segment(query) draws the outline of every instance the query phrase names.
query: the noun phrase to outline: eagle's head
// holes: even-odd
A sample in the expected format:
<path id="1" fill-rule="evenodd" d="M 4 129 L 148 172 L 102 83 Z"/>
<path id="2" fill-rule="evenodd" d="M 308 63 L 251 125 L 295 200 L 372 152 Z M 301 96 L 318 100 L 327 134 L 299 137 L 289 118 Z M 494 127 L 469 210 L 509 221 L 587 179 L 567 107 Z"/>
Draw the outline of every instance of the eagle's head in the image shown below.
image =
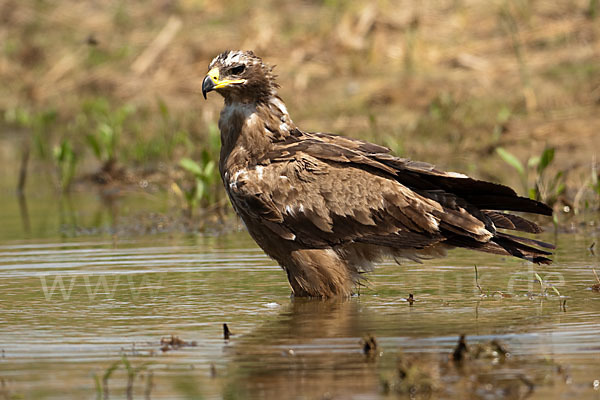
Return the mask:
<path id="1" fill-rule="evenodd" d="M 263 63 L 261 58 L 257 56 L 251 51 L 225 51 L 213 59 L 209 66 L 209 71 L 203 81 L 202 88 L 202 92 L 205 99 L 208 92 L 215 90 L 224 97 L 227 102 L 238 101 L 246 103 L 266 101 L 271 96 L 276 94 L 277 85 L 271 67 Z"/>

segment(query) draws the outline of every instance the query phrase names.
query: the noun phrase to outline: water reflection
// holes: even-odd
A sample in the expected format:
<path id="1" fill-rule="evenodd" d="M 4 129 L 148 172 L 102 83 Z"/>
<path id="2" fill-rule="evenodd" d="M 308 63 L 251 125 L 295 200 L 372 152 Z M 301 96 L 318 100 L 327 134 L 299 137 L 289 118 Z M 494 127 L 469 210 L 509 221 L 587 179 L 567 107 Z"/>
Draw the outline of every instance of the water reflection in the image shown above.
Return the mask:
<path id="1" fill-rule="evenodd" d="M 554 391 L 572 394 L 589 391 L 589 387 L 571 386 L 573 380 L 570 372 L 556 352 L 573 354 L 574 348 L 567 349 L 559 346 L 577 343 L 563 336 L 557 343 L 544 335 L 521 333 L 475 334 L 470 323 L 463 327 L 467 334 L 469 352 L 461 362 L 454 361 L 452 355 L 458 340 L 458 335 L 443 336 L 446 330 L 443 326 L 430 337 L 402 334 L 411 332 L 411 325 L 417 321 L 406 319 L 403 326 L 389 331 L 393 321 L 388 324 L 372 317 L 380 313 L 358 298 L 353 298 L 347 301 L 329 301 L 294 299 L 273 319 L 240 338 L 232 340 L 225 349 L 229 361 L 225 397 L 264 398 L 278 399 L 283 398 L 376 398 L 387 394 L 418 398 L 443 397 L 485 399 L 490 398 L 499 399 L 545 398 Z M 364 337 L 376 333 L 377 347 L 373 354 L 365 354 Z M 597 342 L 597 338 L 586 335 L 579 340 Z M 501 343 L 504 354 L 498 354 L 496 343 Z M 406 307 L 403 312 L 409 316 L 414 309 Z M 479 302 L 475 302 L 473 318 L 477 319 L 476 308 Z M 446 318 L 452 318 L 452 312 L 446 312 Z M 597 332 L 600 325 L 592 329 Z M 461 315 L 461 321 L 468 321 Z"/>
<path id="2" fill-rule="evenodd" d="M 249 394 L 248 398 L 329 398 L 333 395 L 343 398 L 355 397 L 364 394 L 367 398 L 379 392 L 379 382 L 377 364 L 368 361 L 363 353 L 358 333 L 365 329 L 362 313 L 369 311 L 361 306 L 359 299 L 355 298 L 348 301 L 330 300 L 330 301 L 295 299 L 281 311 L 275 320 L 261 326 L 234 343 L 227 350 L 232 356 L 229 386 L 240 393 L 245 392 Z"/>
<path id="3" fill-rule="evenodd" d="M 19 208 L 19 213 L 23 229 L 26 236 L 29 236 L 31 232 L 31 225 L 30 221 L 29 214 L 26 197 L 23 192 L 18 192 L 17 197 Z"/>

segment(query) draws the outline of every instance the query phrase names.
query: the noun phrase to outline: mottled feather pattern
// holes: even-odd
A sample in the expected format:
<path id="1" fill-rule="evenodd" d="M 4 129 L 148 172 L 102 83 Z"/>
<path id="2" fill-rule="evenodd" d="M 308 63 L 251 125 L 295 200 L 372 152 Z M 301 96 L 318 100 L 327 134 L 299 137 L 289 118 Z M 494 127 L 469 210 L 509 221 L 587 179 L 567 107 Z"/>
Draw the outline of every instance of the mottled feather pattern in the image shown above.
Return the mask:
<path id="1" fill-rule="evenodd" d="M 250 52 L 226 52 L 216 58 L 210 65 L 219 69 L 224 76 L 238 64 L 245 64 L 244 83 L 219 89 L 226 102 L 219 122 L 222 144 L 219 168 L 230 200 L 256 242 L 284 268 L 295 295 L 327 297 L 350 294 L 364 272 L 372 270 L 372 263 L 385 257 L 417 259 L 443 255 L 451 247 L 464 247 L 497 254 L 510 255 L 540 263 L 549 262 L 548 252 L 537 247 L 552 248 L 549 244 L 503 233 L 499 229 L 537 233 L 541 230 L 535 223 L 504 211 L 520 211 L 551 215 L 551 210 L 544 204 L 517 196 L 512 189 L 502 185 L 473 179 L 460 174 L 437 170 L 432 164 L 394 157 L 388 148 L 356 139 L 319 132 L 313 133 L 303 131 L 294 124 L 283 101 L 278 97 L 272 69 Z"/>

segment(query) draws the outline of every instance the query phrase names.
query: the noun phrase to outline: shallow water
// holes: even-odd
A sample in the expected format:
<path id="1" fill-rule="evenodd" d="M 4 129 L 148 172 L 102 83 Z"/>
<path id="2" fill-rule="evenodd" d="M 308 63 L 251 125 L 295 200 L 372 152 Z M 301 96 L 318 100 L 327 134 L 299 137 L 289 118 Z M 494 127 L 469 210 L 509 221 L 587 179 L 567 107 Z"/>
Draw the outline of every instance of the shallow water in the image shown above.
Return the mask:
<path id="1" fill-rule="evenodd" d="M 139 210 L 165 212 L 169 203 L 158 195 L 126 198 L 107 206 L 94 195 L 78 193 L 68 201 L 40 195 L 29 198 L 25 215 L 14 195 L 2 199 L 0 217 L 3 222 L 0 245 L 0 398 L 127 398 L 128 373 L 123 356 L 131 367 L 130 397 L 159 399 L 184 398 L 312 398 L 369 399 L 393 397 L 442 398 L 600 398 L 600 293 L 588 289 L 595 281 L 591 266 L 598 268 L 599 258 L 588 250 L 596 234 L 545 234 L 543 238 L 558 245 L 554 265 L 537 266 L 500 257 L 455 250 L 447 259 L 379 265 L 359 295 L 346 301 L 291 300 L 284 272 L 255 245 L 243 229 L 223 234 L 183 234 L 174 229 L 151 228 L 138 214 Z M 448 360 L 461 334 L 466 334 L 469 347 L 498 338 L 511 355 L 454 363 Z M 399 379 L 399 368 L 408 363 L 434 393 L 421 389 L 411 392 Z M 162 352 L 161 339 L 174 335 L 194 345 Z M 364 354 L 361 340 L 368 334 L 375 336 L 379 348 L 369 356 Z M 222 323 L 227 323 L 234 335 L 224 341 Z M 478 266 L 480 291 L 476 286 L 474 265 Z M 404 299 L 412 292 L 416 301 L 411 305 Z M 96 381 L 109 390 L 106 394 L 96 387 Z M 545 282 L 545 291 L 536 277 L 536 272 Z M 114 364 L 118 369 L 105 376 Z"/>

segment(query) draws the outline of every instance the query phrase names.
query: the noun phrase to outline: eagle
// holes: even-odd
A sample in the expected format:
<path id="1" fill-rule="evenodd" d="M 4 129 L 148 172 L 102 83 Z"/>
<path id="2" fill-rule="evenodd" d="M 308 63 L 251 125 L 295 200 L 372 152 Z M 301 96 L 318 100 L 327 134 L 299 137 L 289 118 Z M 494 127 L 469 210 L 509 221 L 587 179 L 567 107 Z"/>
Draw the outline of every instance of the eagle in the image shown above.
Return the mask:
<path id="1" fill-rule="evenodd" d="M 397 157 L 386 147 L 353 138 L 321 132 L 305 132 L 295 125 L 277 91 L 279 87 L 272 68 L 251 51 L 225 51 L 214 58 L 202 83 L 202 93 L 205 99 L 208 92 L 215 91 L 225 99 L 218 123 L 221 139 L 219 169 L 225 189 L 236 213 L 240 216 L 254 240 L 286 273 L 294 296 L 320 297 L 325 298 L 350 296 L 361 283 L 364 273 L 372 271 L 374 263 L 386 258 L 419 260 L 446 255 L 446 250 L 458 247 L 521 258 L 536 263 L 550 263 L 551 244 L 511 234 L 505 230 L 538 233 L 542 230 L 533 222 L 507 211 L 552 215 L 552 209 L 543 203 L 519 196 L 510 187 L 471 178 L 463 174 L 441 171 L 430 164 Z"/>

